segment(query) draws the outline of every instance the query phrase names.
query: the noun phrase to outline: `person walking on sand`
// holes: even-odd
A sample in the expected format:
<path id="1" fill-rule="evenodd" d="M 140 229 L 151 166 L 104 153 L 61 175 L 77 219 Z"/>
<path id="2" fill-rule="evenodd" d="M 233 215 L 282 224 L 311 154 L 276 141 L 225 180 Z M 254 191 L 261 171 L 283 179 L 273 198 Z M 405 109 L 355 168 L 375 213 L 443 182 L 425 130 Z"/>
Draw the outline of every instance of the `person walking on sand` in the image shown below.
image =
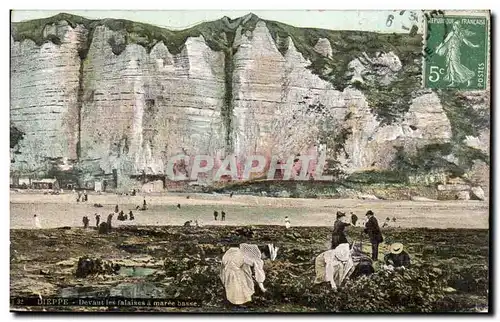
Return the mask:
<path id="1" fill-rule="evenodd" d="M 218 211 L 214 211 L 213 216 L 214 216 L 214 220 L 217 221 L 218 213 Z"/>
<path id="2" fill-rule="evenodd" d="M 42 228 L 40 220 L 40 219 L 35 213 L 34 218 L 34 224 L 35 228 L 39 228 L 38 229 Z"/>
<path id="3" fill-rule="evenodd" d="M 87 229 L 89 224 L 89 220 L 88 216 L 83 216 L 82 221 L 84 225 L 84 229 Z"/>
<path id="4" fill-rule="evenodd" d="M 372 246 L 372 260 L 377 261 L 378 259 L 378 254 L 379 244 L 383 242 L 383 237 L 377 220 L 372 210 L 370 210 L 365 214 L 368 218 L 367 223 L 366 221 L 364 232 L 369 235 L 370 242 Z"/>
<path id="5" fill-rule="evenodd" d="M 221 211 L 221 221 L 225 221 L 226 215 L 227 214 L 223 211 Z"/>
<path id="6" fill-rule="evenodd" d="M 285 225 L 286 229 L 289 229 L 291 226 L 290 220 L 288 216 L 285 216 Z"/>
<path id="7" fill-rule="evenodd" d="M 112 225 L 113 213 L 110 213 L 107 218 L 107 231 L 110 232 L 112 228 Z"/>
<path id="8" fill-rule="evenodd" d="M 243 243 L 236 247 L 229 248 L 222 257 L 222 264 L 220 278 L 224 286 L 227 300 L 232 304 L 239 305 L 252 301 L 252 296 L 255 292 L 254 287 L 253 275 L 261 291 L 265 292 L 267 291 L 263 284 L 265 280 L 265 273 L 263 267 L 264 263 L 263 259 L 269 258 L 274 261 L 276 259 L 278 248 L 271 244 L 264 246 L 259 246 L 252 244 Z M 254 271 L 252 275 L 252 267 Z"/>
<path id="9" fill-rule="evenodd" d="M 346 238 L 345 228 L 351 225 L 352 224 L 344 221 L 346 217 L 345 213 L 338 211 L 337 212 L 336 217 L 336 221 L 335 221 L 333 230 L 332 235 L 331 249 L 335 249 L 338 245 L 345 243 L 348 243 L 347 236 Z"/>
<path id="10" fill-rule="evenodd" d="M 100 215 L 96 213 L 95 215 L 96 223 L 96 227 L 99 228 L 100 219 Z"/>

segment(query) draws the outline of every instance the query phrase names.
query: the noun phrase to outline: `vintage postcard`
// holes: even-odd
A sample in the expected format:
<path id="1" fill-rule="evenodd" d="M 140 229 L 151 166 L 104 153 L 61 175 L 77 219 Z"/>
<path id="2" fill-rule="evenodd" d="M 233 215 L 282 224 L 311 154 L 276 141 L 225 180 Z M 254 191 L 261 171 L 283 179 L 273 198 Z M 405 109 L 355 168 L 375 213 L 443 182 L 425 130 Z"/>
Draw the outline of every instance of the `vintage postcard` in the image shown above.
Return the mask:
<path id="1" fill-rule="evenodd" d="M 10 311 L 65 312 L 213 312 L 230 313 L 263 312 L 349 313 L 490 312 L 490 87 L 490 11 L 433 10 L 319 11 L 11 11 L 10 38 Z"/>

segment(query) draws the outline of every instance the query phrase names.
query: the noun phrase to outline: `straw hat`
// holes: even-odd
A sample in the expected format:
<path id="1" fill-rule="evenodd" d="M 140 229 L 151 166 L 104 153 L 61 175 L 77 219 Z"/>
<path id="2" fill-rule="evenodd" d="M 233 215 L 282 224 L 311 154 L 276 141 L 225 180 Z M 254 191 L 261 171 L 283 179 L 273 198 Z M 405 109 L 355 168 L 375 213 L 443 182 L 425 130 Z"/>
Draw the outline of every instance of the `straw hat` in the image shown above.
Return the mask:
<path id="1" fill-rule="evenodd" d="M 366 214 L 366 216 L 369 216 L 374 215 L 373 211 L 372 210 L 368 210 Z"/>
<path id="2" fill-rule="evenodd" d="M 390 252 L 393 254 L 400 254 L 403 250 L 403 244 L 401 243 L 392 243 L 390 247 Z"/>
<path id="3" fill-rule="evenodd" d="M 337 211 L 336 216 L 337 219 L 344 217 L 345 217 L 345 213 L 343 213 L 339 211 Z"/>

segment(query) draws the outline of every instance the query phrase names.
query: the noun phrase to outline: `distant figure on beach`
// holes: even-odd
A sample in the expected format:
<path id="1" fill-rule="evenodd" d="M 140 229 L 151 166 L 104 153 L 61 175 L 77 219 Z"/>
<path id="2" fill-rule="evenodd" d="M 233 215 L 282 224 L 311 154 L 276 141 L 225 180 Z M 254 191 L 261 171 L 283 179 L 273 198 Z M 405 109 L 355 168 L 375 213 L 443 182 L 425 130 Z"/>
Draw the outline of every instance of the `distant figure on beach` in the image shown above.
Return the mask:
<path id="1" fill-rule="evenodd" d="M 181 209 L 181 205 L 179 204 L 177 204 L 177 208 L 180 209 Z"/>
<path id="2" fill-rule="evenodd" d="M 230 193 L 230 198 L 234 197 L 233 196 L 233 192 Z"/>
<path id="3" fill-rule="evenodd" d="M 115 208 L 114 212 L 117 213 L 119 213 L 119 208 L 117 204 L 115 207 Z"/>
<path id="4" fill-rule="evenodd" d="M 89 220 L 88 216 L 83 216 L 83 217 L 82 221 L 84 225 L 84 229 L 87 229 L 89 224 Z"/>
<path id="5" fill-rule="evenodd" d="M 190 227 L 192 222 L 192 220 L 189 220 L 185 222 L 183 226 L 186 227 Z"/>
<path id="6" fill-rule="evenodd" d="M 34 218 L 34 224 L 35 228 L 42 228 L 40 220 L 40 219 L 35 213 Z"/>
<path id="7" fill-rule="evenodd" d="M 288 230 L 291 226 L 291 224 L 288 216 L 285 216 L 285 226 Z"/>
<path id="8" fill-rule="evenodd" d="M 364 232 L 369 235 L 370 242 L 372 245 L 372 260 L 377 261 L 378 259 L 378 252 L 379 244 L 383 242 L 383 237 L 379 227 L 378 222 L 372 210 L 368 210 L 366 214 L 367 220 L 365 226 Z"/>
<path id="9" fill-rule="evenodd" d="M 77 200 L 75 201 L 80 202 L 81 196 L 81 192 L 78 192 L 77 196 Z"/>
<path id="10" fill-rule="evenodd" d="M 88 201 L 88 195 L 85 189 L 83 192 L 83 200 L 81 200 L 85 202 Z"/>
<path id="11" fill-rule="evenodd" d="M 142 210 L 146 210 L 147 209 L 147 205 L 146 200 L 144 197 Z"/>
<path id="12" fill-rule="evenodd" d="M 100 219 L 100 215 L 96 213 L 95 215 L 96 223 L 96 227 L 99 228 Z"/>
<path id="13" fill-rule="evenodd" d="M 332 234 L 332 238 L 331 249 L 334 249 L 341 244 L 348 243 L 347 237 L 346 235 L 345 228 L 350 226 L 352 224 L 345 221 L 345 213 L 338 211 L 337 210 L 336 217 L 336 221 L 334 222 L 334 226 Z"/>
<path id="14" fill-rule="evenodd" d="M 225 221 L 226 215 L 227 214 L 223 211 L 221 211 L 221 220 L 224 221 Z"/>
<path id="15" fill-rule="evenodd" d="M 356 224 L 358 220 L 358 219 L 357 215 L 352 212 L 350 212 L 351 216 L 351 222 L 353 226 L 356 226 Z"/>
<path id="16" fill-rule="evenodd" d="M 112 227 L 112 223 L 113 213 L 111 213 L 108 215 L 107 222 L 108 231 L 111 231 Z"/>
<path id="17" fill-rule="evenodd" d="M 133 189 L 131 194 L 132 196 L 136 196 L 136 189 Z"/>
<path id="18" fill-rule="evenodd" d="M 133 221 L 135 218 L 133 214 L 132 210 L 130 210 L 129 215 L 129 220 Z"/>
<path id="19" fill-rule="evenodd" d="M 218 213 L 218 211 L 214 211 L 213 216 L 214 216 L 214 220 L 217 221 Z"/>

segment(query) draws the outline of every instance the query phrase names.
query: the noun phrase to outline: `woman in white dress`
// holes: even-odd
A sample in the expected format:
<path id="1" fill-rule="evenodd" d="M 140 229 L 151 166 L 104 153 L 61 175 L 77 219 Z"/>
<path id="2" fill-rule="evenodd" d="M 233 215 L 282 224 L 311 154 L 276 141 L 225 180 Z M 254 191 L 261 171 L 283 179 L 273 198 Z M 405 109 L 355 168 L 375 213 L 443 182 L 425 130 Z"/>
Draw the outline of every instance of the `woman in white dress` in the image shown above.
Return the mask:
<path id="1" fill-rule="evenodd" d="M 288 216 L 285 216 L 285 226 L 288 230 L 291 226 L 290 220 Z"/>
<path id="2" fill-rule="evenodd" d="M 40 220 L 40 219 L 35 213 L 34 218 L 34 224 L 35 228 L 42 228 Z"/>
<path id="3" fill-rule="evenodd" d="M 329 282 L 333 290 L 336 291 L 355 269 L 348 243 L 342 243 L 335 248 L 324 252 L 317 256 L 315 262 L 316 277 L 313 283 L 317 284 L 325 282 Z"/>
<path id="4" fill-rule="evenodd" d="M 255 293 L 252 275 L 252 266 L 254 271 L 255 279 L 262 292 L 267 292 L 263 284 L 265 277 L 265 273 L 263 269 L 263 259 L 268 258 L 275 260 L 278 249 L 271 244 L 264 247 L 260 247 L 256 245 L 243 243 L 237 247 L 233 247 L 226 251 L 222 259 L 222 267 L 220 277 L 225 289 L 226 297 L 232 304 L 240 305 L 251 301 L 253 293 Z"/>

